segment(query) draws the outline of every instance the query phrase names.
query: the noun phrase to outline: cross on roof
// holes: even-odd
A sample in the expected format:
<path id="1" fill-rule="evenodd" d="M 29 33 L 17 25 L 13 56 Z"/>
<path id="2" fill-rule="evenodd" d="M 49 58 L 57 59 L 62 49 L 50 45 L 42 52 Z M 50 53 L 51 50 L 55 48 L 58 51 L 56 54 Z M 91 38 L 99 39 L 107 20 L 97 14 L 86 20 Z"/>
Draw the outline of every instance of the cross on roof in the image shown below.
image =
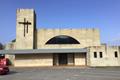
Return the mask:
<path id="1" fill-rule="evenodd" d="M 24 37 L 26 32 L 28 33 L 28 25 L 31 25 L 31 22 L 29 22 L 25 19 L 27 18 L 24 18 L 24 22 L 19 22 L 19 24 L 23 24 L 24 26 Z M 25 28 L 27 27 L 27 30 L 25 32 Z"/>

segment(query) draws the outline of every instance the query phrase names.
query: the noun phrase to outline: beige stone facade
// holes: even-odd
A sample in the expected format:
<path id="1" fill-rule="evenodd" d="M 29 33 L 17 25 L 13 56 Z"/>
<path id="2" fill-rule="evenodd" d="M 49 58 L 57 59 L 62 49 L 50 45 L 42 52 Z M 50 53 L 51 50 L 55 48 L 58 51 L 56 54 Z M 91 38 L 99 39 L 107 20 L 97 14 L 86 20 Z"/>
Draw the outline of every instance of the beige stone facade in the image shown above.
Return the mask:
<path id="1" fill-rule="evenodd" d="M 52 54 L 40 54 L 36 55 L 32 54 L 26 55 L 28 54 L 24 54 L 20 55 L 15 55 L 15 66 L 23 67 L 27 66 L 25 67 L 30 67 L 34 65 L 35 66 L 52 66 L 53 65 L 53 61 L 52 56 L 53 58 Z"/>
<path id="2" fill-rule="evenodd" d="M 35 27 L 35 13 L 33 9 L 25 9 L 27 10 L 22 9 L 18 9 L 17 12 L 16 27 L 16 46 L 15 44 L 17 50 L 18 49 L 33 49 L 34 47 L 34 41 Z M 28 21 L 30 24 L 27 24 Z M 27 29 L 28 26 L 28 31 Z"/>
<path id="3" fill-rule="evenodd" d="M 120 59 L 120 52 L 119 54 L 120 50 L 119 47 L 115 46 L 114 46 L 100 45 L 102 46 L 97 46 L 91 47 L 89 48 L 90 52 L 89 50 L 90 58 L 90 66 L 120 66 L 120 61 L 119 63 Z M 94 54 L 96 51 L 96 57 L 95 59 Z M 100 57 L 100 53 L 102 53 L 102 57 Z"/>
<path id="4" fill-rule="evenodd" d="M 7 45 L 6 48 L 7 50 L 11 49 L 16 50 L 28 50 L 28 53 L 22 54 L 25 52 L 21 53 L 12 55 L 6 53 L 6 57 L 10 59 L 13 65 L 17 67 L 24 67 L 43 66 L 58 66 L 62 65 L 71 66 L 120 66 L 120 48 L 117 46 L 113 46 L 101 45 L 100 40 L 100 34 L 99 29 L 36 29 L 36 15 L 34 10 L 32 9 L 19 9 L 17 10 L 16 29 L 16 42 L 12 42 L 12 43 Z M 36 50 L 43 49 L 62 49 L 63 51 L 63 53 L 56 52 L 54 53 L 41 53 L 37 54 L 34 52 L 31 54 L 29 54 L 29 50 L 33 49 L 38 49 Z M 69 50 L 72 49 L 77 49 L 77 50 L 81 49 L 85 49 L 88 51 L 84 52 L 73 52 Z M 67 50 L 71 52 L 65 52 L 64 49 L 69 49 Z M 11 46 L 12 44 L 12 48 Z"/>
<path id="5" fill-rule="evenodd" d="M 37 30 L 37 49 L 42 48 L 84 48 L 90 46 L 95 46 L 100 45 L 100 37 L 99 30 L 97 29 L 39 29 L 41 30 Z M 72 44 L 72 47 L 71 44 L 59 45 L 60 44 L 52 45 L 47 45 L 46 42 L 50 40 L 50 39 L 54 37 L 58 36 L 61 35 L 66 35 L 71 37 L 75 39 L 79 42 L 81 43 L 79 44 Z"/>

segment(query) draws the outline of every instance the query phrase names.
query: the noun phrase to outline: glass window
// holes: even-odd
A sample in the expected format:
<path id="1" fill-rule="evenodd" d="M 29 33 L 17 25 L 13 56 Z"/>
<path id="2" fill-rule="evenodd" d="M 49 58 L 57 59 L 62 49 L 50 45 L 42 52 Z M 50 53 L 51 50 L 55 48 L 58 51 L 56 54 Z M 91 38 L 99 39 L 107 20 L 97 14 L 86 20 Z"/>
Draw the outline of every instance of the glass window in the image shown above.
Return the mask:
<path id="1" fill-rule="evenodd" d="M 97 52 L 94 52 L 94 58 L 97 58 Z"/>
<path id="2" fill-rule="evenodd" d="M 46 44 L 80 44 L 79 41 L 78 41 L 75 39 L 69 36 L 63 35 L 58 35 L 60 36 L 56 36 L 52 38 L 48 41 L 47 42 Z"/>
<path id="3" fill-rule="evenodd" d="M 115 58 L 119 57 L 118 56 L 118 52 L 116 50 L 114 53 Z"/>
<path id="4" fill-rule="evenodd" d="M 101 59 L 103 56 L 102 52 L 99 53 Z"/>

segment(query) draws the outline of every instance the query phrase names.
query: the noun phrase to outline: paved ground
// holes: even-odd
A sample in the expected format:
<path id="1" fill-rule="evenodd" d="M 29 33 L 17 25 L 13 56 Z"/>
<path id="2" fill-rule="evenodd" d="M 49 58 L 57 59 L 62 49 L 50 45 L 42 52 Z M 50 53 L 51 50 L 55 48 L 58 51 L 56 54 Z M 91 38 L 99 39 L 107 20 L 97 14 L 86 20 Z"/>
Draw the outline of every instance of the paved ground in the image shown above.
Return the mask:
<path id="1" fill-rule="evenodd" d="M 10 68 L 11 72 L 7 75 L 0 75 L 0 80 L 120 80 L 120 68 L 87 68 L 71 67 L 48 67 L 44 68 Z"/>

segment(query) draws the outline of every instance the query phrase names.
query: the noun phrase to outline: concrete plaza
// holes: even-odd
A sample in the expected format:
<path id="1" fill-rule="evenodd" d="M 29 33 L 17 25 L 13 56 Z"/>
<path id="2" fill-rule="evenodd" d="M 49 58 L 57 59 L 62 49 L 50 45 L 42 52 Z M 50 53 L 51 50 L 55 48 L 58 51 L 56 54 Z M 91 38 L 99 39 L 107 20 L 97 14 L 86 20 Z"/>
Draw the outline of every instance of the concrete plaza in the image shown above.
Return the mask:
<path id="1" fill-rule="evenodd" d="M 35 67 L 33 68 L 10 68 L 10 73 L 6 75 L 0 75 L 0 80 L 120 80 L 120 68 L 116 67 L 118 68 L 88 68 L 72 67 L 37 67 L 37 68 Z"/>

